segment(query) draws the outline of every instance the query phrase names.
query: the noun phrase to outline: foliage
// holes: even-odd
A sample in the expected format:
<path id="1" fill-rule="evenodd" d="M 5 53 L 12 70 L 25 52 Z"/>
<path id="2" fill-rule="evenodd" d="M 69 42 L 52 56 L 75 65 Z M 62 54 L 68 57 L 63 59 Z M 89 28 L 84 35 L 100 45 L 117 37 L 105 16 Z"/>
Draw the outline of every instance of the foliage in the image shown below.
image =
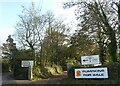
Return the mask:
<path id="1" fill-rule="evenodd" d="M 63 47 L 64 42 L 66 42 L 66 37 L 68 36 L 65 34 L 69 32 L 69 28 L 64 22 L 62 19 L 56 18 L 52 11 L 49 11 L 44 14 L 40 14 L 40 10 L 35 8 L 35 4 L 31 4 L 33 5 L 28 9 L 27 10 L 24 6 L 23 9 L 23 11 L 21 15 L 19 15 L 20 21 L 17 22 L 16 27 L 16 31 L 15 35 L 17 39 L 17 40 L 23 47 L 25 49 L 29 48 L 29 49 L 33 50 L 32 53 L 33 51 L 33 55 L 37 54 L 37 57 L 34 56 L 34 59 L 38 65 L 39 63 L 45 65 L 45 63 L 49 63 L 50 65 L 54 63 L 57 64 L 62 64 L 63 60 L 64 62 L 65 55 L 61 56 L 60 57 L 60 53 L 63 54 L 62 50 L 64 50 Z M 34 52 L 35 52 L 37 53 L 34 54 Z"/>
<path id="2" fill-rule="evenodd" d="M 68 58 L 67 60 L 66 58 L 66 63 L 74 63 L 72 64 L 77 63 L 76 59 L 72 58 Z"/>
<path id="3" fill-rule="evenodd" d="M 50 77 L 50 76 L 63 73 L 62 67 L 60 66 L 54 65 L 50 66 L 38 65 L 39 66 L 34 66 L 33 69 L 33 76 L 34 78 L 32 79 L 37 79 L 37 80 L 41 79 L 45 79 Z"/>
<path id="4" fill-rule="evenodd" d="M 6 43 L 3 43 L 2 52 L 3 55 L 2 60 L 2 72 L 11 72 L 11 67 L 12 67 L 10 59 L 12 59 L 15 53 L 17 52 L 16 43 L 14 43 L 14 41 L 11 37 L 11 35 L 9 35 L 6 41 Z"/>
<path id="5" fill-rule="evenodd" d="M 13 57 L 10 61 L 13 73 L 14 77 L 16 78 L 14 79 L 28 79 L 28 68 L 22 68 L 21 65 L 22 60 L 33 60 L 33 55 L 34 55 L 32 51 L 33 50 L 17 50 L 19 51 L 15 52 Z"/>
<path id="6" fill-rule="evenodd" d="M 47 69 L 42 65 L 38 65 L 40 66 L 34 66 L 33 71 L 33 78 L 37 77 L 39 79 L 43 79 L 47 78 L 51 75 L 48 71 L 48 69 Z"/>
<path id="7" fill-rule="evenodd" d="M 62 67 L 54 64 L 54 65 L 51 66 L 53 67 L 46 67 L 52 75 L 59 74 L 63 73 L 63 71 Z"/>
<path id="8" fill-rule="evenodd" d="M 2 70 L 3 74 L 5 72 L 10 72 L 11 71 L 10 68 L 11 67 L 10 62 L 8 59 L 4 59 L 3 61 L 2 59 Z"/>
<path id="9" fill-rule="evenodd" d="M 13 38 L 11 38 L 11 35 L 9 35 L 6 41 L 6 43 L 3 43 L 2 50 L 3 58 L 12 58 L 13 57 L 15 52 L 17 51 L 16 44 L 16 42 L 15 44 Z"/>
<path id="10" fill-rule="evenodd" d="M 47 12 L 45 16 L 46 18 L 46 30 L 44 39 L 42 44 L 41 53 L 41 59 L 43 64 L 45 65 L 47 63 L 51 64 L 49 65 L 56 64 L 61 64 L 64 59 L 66 56 L 65 51 L 66 53 L 66 45 L 65 47 L 64 42 L 66 42 L 66 38 L 67 38 L 66 32 L 68 32 L 68 28 L 67 27 L 64 23 L 63 20 L 62 20 L 55 18 L 54 14 L 51 12 Z"/>
<path id="11" fill-rule="evenodd" d="M 115 62 L 117 61 L 117 57 L 116 55 L 117 51 L 117 47 L 119 47 L 119 42 L 120 38 L 118 33 L 120 32 L 119 30 L 120 30 L 119 20 L 120 16 L 119 17 L 120 12 L 118 11 L 120 6 L 120 2 L 118 1 L 110 1 L 90 0 L 88 1 L 80 1 L 76 2 L 72 1 L 64 3 L 64 8 L 69 8 L 75 6 L 76 6 L 75 13 L 77 19 L 79 23 L 78 22 L 79 31 L 80 33 L 84 33 L 88 35 L 93 41 L 94 42 L 99 45 L 99 49 L 101 60 L 103 60 L 102 62 L 104 62 L 104 58 L 106 54 L 105 55 L 106 49 L 106 47 L 108 51 L 113 62 Z M 114 18 L 113 16 L 114 14 Z"/>
<path id="12" fill-rule="evenodd" d="M 89 50 L 87 52 L 90 50 L 92 45 L 94 45 L 93 42 L 89 37 L 89 35 L 87 35 L 81 32 L 76 32 L 76 34 L 75 32 L 71 38 L 71 42 L 72 46 L 70 47 L 75 47 L 75 48 L 79 50 L 77 51 L 83 51 L 80 53 L 84 53 L 85 54 L 86 53 L 85 50 L 88 49 L 89 46 Z"/>
<path id="13" fill-rule="evenodd" d="M 34 80 L 37 76 L 38 79 L 44 79 L 48 78 L 52 75 L 58 74 L 62 73 L 62 69 L 61 66 L 59 66 L 55 65 L 51 67 L 49 66 L 45 67 L 42 65 L 38 65 L 40 66 L 34 66 L 33 70 L 33 74 Z"/>
<path id="14" fill-rule="evenodd" d="M 28 68 L 22 68 L 21 65 L 21 61 L 23 61 L 19 58 L 20 59 L 15 59 L 13 60 L 12 58 L 11 62 L 13 74 L 15 79 L 28 79 Z"/>
<path id="15" fill-rule="evenodd" d="M 89 35 L 87 35 L 79 31 L 76 31 L 76 33 L 74 33 L 70 40 L 70 45 L 71 43 L 70 48 L 70 57 L 73 58 L 74 58 L 79 61 L 80 57 L 81 56 L 85 55 L 98 54 L 98 50 L 96 49 L 98 49 L 97 45 L 93 42 L 93 40 L 89 38 Z"/>
<path id="16" fill-rule="evenodd" d="M 57 74 L 57 71 L 55 67 L 45 67 L 49 70 L 47 71 L 53 75 Z"/>
<path id="17" fill-rule="evenodd" d="M 56 69 L 58 74 L 64 73 L 63 72 L 62 66 L 57 66 L 56 64 Z"/>
<path id="18" fill-rule="evenodd" d="M 28 80 L 28 68 L 24 68 L 15 66 L 15 68 L 13 70 L 14 79 L 23 80 Z"/>
<path id="19" fill-rule="evenodd" d="M 36 45 L 40 45 L 42 39 L 43 39 L 42 35 L 43 37 L 44 30 L 43 25 L 44 27 L 44 20 L 42 18 L 44 17 L 40 16 L 40 11 L 39 9 L 35 9 L 34 4 L 33 6 L 33 3 L 31 7 L 27 9 L 28 8 L 23 7 L 23 10 L 21 15 L 19 15 L 20 20 L 17 22 L 16 27 L 16 33 L 15 31 L 16 38 L 19 43 L 22 47 L 23 48 L 29 48 L 33 50 L 35 50 L 36 46 Z"/>
<path id="20" fill-rule="evenodd" d="M 34 55 L 34 54 L 33 50 L 27 49 L 29 50 L 18 50 L 18 51 L 14 53 L 13 60 L 16 59 L 33 59 Z"/>
<path id="21" fill-rule="evenodd" d="M 13 63 L 17 61 L 20 62 L 23 60 L 27 60 L 34 59 L 35 63 L 35 66 L 33 70 L 34 72 L 34 78 L 38 78 L 36 77 L 43 78 L 47 78 L 52 72 L 52 74 L 57 73 L 61 73 L 62 69 L 60 66 L 54 66 L 53 68 L 51 67 L 50 66 L 54 64 L 59 65 L 63 65 L 65 64 L 65 60 L 68 56 L 68 52 L 66 55 L 67 49 L 68 51 L 67 47 L 68 46 L 63 44 L 66 42 L 67 35 L 65 34 L 69 32 L 69 29 L 62 19 L 56 18 L 54 14 L 50 11 L 45 14 L 41 15 L 40 12 L 40 10 L 35 8 L 35 4 L 31 4 L 33 5 L 28 9 L 27 10 L 24 6 L 23 9 L 22 14 L 19 15 L 20 21 L 17 22 L 16 27 L 16 31 L 15 35 L 17 39 L 17 40 L 23 47 L 21 48 L 25 49 L 29 48 L 31 50 L 19 50 L 15 53 L 14 57 L 11 61 L 11 63 L 14 71 L 14 69 L 15 65 L 18 69 L 20 67 L 21 63 L 17 64 L 18 63 Z M 45 68 L 49 66 L 50 68 L 51 71 L 47 72 L 49 68 Z M 42 65 L 44 66 L 41 66 Z"/>
<path id="22" fill-rule="evenodd" d="M 119 75 L 120 69 L 120 62 L 111 62 L 113 63 L 108 63 L 103 65 L 103 66 L 107 66 L 109 71 L 108 70 L 109 75 L 109 79 L 113 79 L 116 80 L 120 79 L 120 73 Z"/>
<path id="23" fill-rule="evenodd" d="M 22 15 L 19 15 L 20 19 L 16 26 L 16 34 L 18 38 L 17 38 L 24 47 L 26 49 L 26 48 L 30 48 L 31 50 L 21 50 L 15 53 L 14 57 L 11 62 L 13 66 L 20 67 L 20 63 L 16 64 L 15 62 L 19 60 L 20 61 L 24 59 L 34 59 L 37 64 L 33 69 L 34 73 L 34 77 L 43 78 L 47 78 L 52 74 L 60 73 L 66 64 L 66 62 L 72 62 L 76 64 L 80 62 L 80 56 L 85 55 L 98 54 L 100 55 L 100 59 L 102 63 L 109 62 L 117 62 L 117 56 L 116 51 L 117 53 L 117 47 L 119 47 L 119 30 L 120 26 L 118 22 L 120 18 L 118 15 L 120 15 L 120 13 L 118 12 L 120 4 L 119 2 L 109 1 L 111 2 L 105 1 L 100 1 L 98 0 L 98 3 L 96 0 L 84 1 L 85 0 L 77 2 L 71 2 L 73 1 L 64 4 L 65 7 L 70 7 L 75 6 L 77 7 L 75 11 L 76 17 L 78 21 L 79 22 L 77 27 L 75 27 L 79 29 L 75 31 L 75 33 L 70 37 L 68 37 L 69 28 L 64 22 L 62 19 L 57 19 L 54 14 L 50 11 L 43 15 L 40 15 L 38 10 L 34 8 L 34 4 L 31 5 L 33 6 L 29 9 L 25 9 L 25 7 Z M 106 65 L 111 70 L 114 70 L 118 68 L 112 67 L 118 64 L 111 64 L 113 63 Z M 69 72 L 73 73 L 73 69 L 70 69 L 68 73 L 69 76 L 73 78 L 73 75 L 69 73 Z M 110 78 L 116 78 L 111 76 L 113 76 L 113 75 L 117 76 L 117 72 L 113 73 L 110 71 L 111 75 Z M 78 67 L 82 67 L 81 65 Z"/>

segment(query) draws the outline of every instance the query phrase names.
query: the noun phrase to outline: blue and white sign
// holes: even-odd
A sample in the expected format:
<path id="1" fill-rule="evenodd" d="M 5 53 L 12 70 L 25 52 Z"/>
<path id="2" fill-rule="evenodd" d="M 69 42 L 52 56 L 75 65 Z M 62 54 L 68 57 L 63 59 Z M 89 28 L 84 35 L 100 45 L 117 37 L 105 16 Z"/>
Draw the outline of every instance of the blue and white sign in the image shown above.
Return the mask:
<path id="1" fill-rule="evenodd" d="M 75 78 L 108 78 L 108 72 L 107 67 L 102 67 L 104 68 L 85 68 L 75 69 Z"/>

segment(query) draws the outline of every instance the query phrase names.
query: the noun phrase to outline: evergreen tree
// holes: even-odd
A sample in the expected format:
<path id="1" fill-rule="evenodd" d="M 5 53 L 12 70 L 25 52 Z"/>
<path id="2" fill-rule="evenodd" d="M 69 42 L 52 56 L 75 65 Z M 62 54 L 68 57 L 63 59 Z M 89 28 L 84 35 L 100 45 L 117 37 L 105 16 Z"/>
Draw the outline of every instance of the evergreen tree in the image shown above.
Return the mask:
<path id="1" fill-rule="evenodd" d="M 8 58 L 12 58 L 14 53 L 17 49 L 16 46 L 16 42 L 15 44 L 13 38 L 11 38 L 11 35 L 9 35 L 6 41 L 6 43 L 3 43 L 2 52 L 3 59 L 4 57 Z"/>

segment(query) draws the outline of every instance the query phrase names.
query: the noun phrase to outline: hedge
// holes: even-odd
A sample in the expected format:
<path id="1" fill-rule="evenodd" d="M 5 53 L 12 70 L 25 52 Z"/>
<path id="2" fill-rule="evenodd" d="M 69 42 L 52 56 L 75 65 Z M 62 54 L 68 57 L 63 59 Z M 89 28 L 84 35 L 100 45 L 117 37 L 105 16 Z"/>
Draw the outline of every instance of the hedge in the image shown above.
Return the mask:
<path id="1" fill-rule="evenodd" d="M 11 61 L 12 69 L 14 77 L 14 78 L 20 80 L 18 79 L 22 80 L 20 79 L 24 80 L 27 80 L 28 78 L 28 67 L 21 67 L 21 63 L 22 59 L 12 59 Z"/>
<path id="2" fill-rule="evenodd" d="M 3 74 L 5 72 L 10 72 L 10 68 L 11 66 L 9 60 L 2 60 L 2 70 Z"/>

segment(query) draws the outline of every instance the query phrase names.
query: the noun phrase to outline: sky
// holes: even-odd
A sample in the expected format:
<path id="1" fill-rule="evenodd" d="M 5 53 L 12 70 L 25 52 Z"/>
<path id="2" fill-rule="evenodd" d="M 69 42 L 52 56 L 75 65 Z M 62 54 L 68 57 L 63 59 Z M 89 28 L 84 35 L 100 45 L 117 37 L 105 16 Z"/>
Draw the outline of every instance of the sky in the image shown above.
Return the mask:
<path id="1" fill-rule="evenodd" d="M 19 19 L 18 15 L 21 14 L 22 10 L 23 10 L 22 7 L 23 6 L 27 7 L 27 8 L 31 6 L 31 2 L 32 0 L 17 0 L 19 1 L 15 0 L 0 0 L 0 46 L 3 43 L 5 43 L 8 36 L 9 35 L 13 35 L 15 31 L 15 27 L 16 23 L 20 20 Z M 68 9 L 64 9 L 63 10 L 62 5 L 63 7 L 62 2 L 66 2 L 69 0 L 34 0 L 36 2 L 34 2 L 36 7 L 42 7 L 41 11 L 43 15 L 46 11 L 51 10 L 52 10 L 56 16 L 61 16 L 67 20 L 67 22 L 73 22 L 75 21 L 74 8 Z"/>

